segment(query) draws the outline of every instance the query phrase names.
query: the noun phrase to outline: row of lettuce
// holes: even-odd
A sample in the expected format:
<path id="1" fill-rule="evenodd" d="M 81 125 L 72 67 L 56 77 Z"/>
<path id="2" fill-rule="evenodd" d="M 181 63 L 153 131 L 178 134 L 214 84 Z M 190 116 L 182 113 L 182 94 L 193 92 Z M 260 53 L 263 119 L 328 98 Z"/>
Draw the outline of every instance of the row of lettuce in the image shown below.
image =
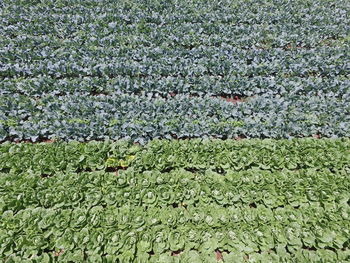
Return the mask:
<path id="1" fill-rule="evenodd" d="M 125 139 L 131 139 L 136 142 L 143 142 L 155 138 L 183 138 L 204 137 L 227 138 L 283 138 L 321 136 L 326 137 L 350 137 L 350 97 L 344 93 L 343 98 L 320 96 L 306 96 L 292 95 L 285 97 L 258 96 L 249 98 L 243 101 L 228 101 L 222 98 L 204 97 L 193 97 L 186 95 L 178 95 L 170 99 L 143 95 L 106 95 L 92 96 L 85 94 L 77 94 L 61 96 L 51 95 L 46 95 L 39 98 L 34 98 L 23 95 L 12 94 L 0 96 L 0 141 L 9 140 L 19 141 L 24 140 L 30 140 L 34 142 L 47 139 L 77 140 L 81 141 L 110 139 L 114 140 Z"/>
<path id="2" fill-rule="evenodd" d="M 294 209 L 289 207 L 273 210 L 266 208 L 223 208 L 219 206 L 204 205 L 193 208 L 150 208 L 146 210 L 139 207 L 109 207 L 95 206 L 90 209 L 75 208 L 69 209 L 60 208 L 56 209 L 37 207 L 22 210 L 15 214 L 8 210 L 2 215 L 0 255 L 8 262 L 151 262 L 264 262 L 348 262 L 350 256 L 348 236 L 349 221 L 338 217 L 336 213 L 320 207 Z M 195 222 L 188 217 L 205 218 Z M 220 252 L 222 260 L 217 260 L 215 255 Z M 214 218 L 219 212 L 222 220 Z M 249 220 L 253 220 L 260 225 L 251 224 Z M 228 223 L 231 219 L 235 223 Z"/>
<path id="3" fill-rule="evenodd" d="M 348 139 L 301 139 L 297 140 L 243 140 L 239 141 L 205 140 L 171 141 L 155 140 L 144 146 L 125 141 L 116 142 L 62 143 L 21 144 L 7 143 L 0 145 L 0 215 L 0 257 L 9 262 L 61 262 L 68 260 L 75 262 L 289 262 L 347 262 L 350 258 L 350 244 L 349 240 L 350 184 L 349 175 L 350 143 Z"/>
<path id="4" fill-rule="evenodd" d="M 10 210 L 16 213 L 31 207 L 40 207 L 56 209 L 72 209 L 77 207 L 88 209 L 98 205 L 104 207 L 120 207 L 127 206 L 145 209 L 168 207 L 195 210 L 198 214 L 201 206 L 215 205 L 227 210 L 233 209 L 237 212 L 237 219 L 220 218 L 226 213 L 217 213 L 218 218 L 207 220 L 205 209 L 197 216 L 185 215 L 193 223 L 215 226 L 221 223 L 228 228 L 234 227 L 237 221 L 244 219 L 252 224 L 260 225 L 253 219 L 257 216 L 268 220 L 270 210 L 280 211 L 280 208 L 293 208 L 305 210 L 304 219 L 309 225 L 314 220 L 325 220 L 318 217 L 318 213 L 323 210 L 333 213 L 332 217 L 338 222 L 338 227 L 343 228 L 346 234 L 348 230 L 343 221 L 349 220 L 349 195 L 348 191 L 349 185 L 348 174 L 346 170 L 312 169 L 303 169 L 296 171 L 287 170 L 274 172 L 257 169 L 251 169 L 239 172 L 234 170 L 227 169 L 225 175 L 209 170 L 193 172 L 182 169 L 176 169 L 170 172 L 151 171 L 137 172 L 130 168 L 125 171 L 111 172 L 102 171 L 71 173 L 65 173 L 61 172 L 51 176 L 45 174 L 30 172 L 19 175 L 12 173 L 2 173 L 2 195 L 0 209 L 3 213 Z M 235 210 L 237 208 L 248 209 L 248 215 L 244 215 L 238 216 L 240 212 Z M 181 218 L 168 223 L 175 227 Z M 253 216 L 248 208 L 257 208 Z M 309 218 L 312 213 L 317 214 L 316 218 Z M 284 220 L 291 220 L 287 214 Z M 315 246 L 315 243 L 307 245 Z"/>
<path id="5" fill-rule="evenodd" d="M 145 145 L 134 144 L 130 141 L 122 140 L 117 142 L 105 141 L 93 141 L 85 143 L 74 141 L 68 143 L 60 141 L 52 143 L 13 143 L 7 142 L 0 145 L 0 172 L 21 173 L 31 171 L 42 174 L 52 175 L 58 172 L 74 173 L 84 171 L 98 171 L 115 168 L 120 169 L 131 168 L 138 172 L 151 171 L 155 170 L 164 172 L 182 168 L 191 171 L 211 170 L 219 172 L 223 169 L 242 171 L 253 169 L 272 171 L 311 169 L 348 170 L 350 165 L 350 140 L 345 138 L 341 139 L 308 139 L 276 140 L 267 139 L 263 140 L 256 139 L 242 140 L 214 140 L 202 139 L 180 140 L 153 140 Z"/>

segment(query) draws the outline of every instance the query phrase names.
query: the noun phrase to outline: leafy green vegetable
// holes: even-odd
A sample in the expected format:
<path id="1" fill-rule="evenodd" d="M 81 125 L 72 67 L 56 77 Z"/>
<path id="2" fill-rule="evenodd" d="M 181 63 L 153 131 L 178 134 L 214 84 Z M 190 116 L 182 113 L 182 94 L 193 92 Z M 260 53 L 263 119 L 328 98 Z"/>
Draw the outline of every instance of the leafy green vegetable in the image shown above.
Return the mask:
<path id="1" fill-rule="evenodd" d="M 230 141 L 213 140 L 165 141 L 154 141 L 144 146 L 137 146 L 125 141 L 114 143 L 110 142 L 31 144 L 15 144 L 7 143 L 0 146 L 3 169 L 0 178 L 0 257 L 10 262 L 53 262 L 57 261 L 122 262 L 217 262 L 269 261 L 273 262 L 290 261 L 294 258 L 300 261 L 317 262 L 321 260 L 346 262 L 349 258 L 349 193 L 348 140 L 330 140 L 303 139 L 290 141 L 254 140 Z M 105 165 L 107 159 L 125 160 L 131 155 L 135 156 L 126 168 Z M 47 169 L 32 161 L 55 155 L 64 157 L 64 161 L 52 160 Z M 288 160 L 294 160 L 298 167 L 288 171 Z M 42 170 L 50 172 L 50 176 L 43 176 Z M 91 160 L 88 166 L 84 166 L 85 160 Z"/>

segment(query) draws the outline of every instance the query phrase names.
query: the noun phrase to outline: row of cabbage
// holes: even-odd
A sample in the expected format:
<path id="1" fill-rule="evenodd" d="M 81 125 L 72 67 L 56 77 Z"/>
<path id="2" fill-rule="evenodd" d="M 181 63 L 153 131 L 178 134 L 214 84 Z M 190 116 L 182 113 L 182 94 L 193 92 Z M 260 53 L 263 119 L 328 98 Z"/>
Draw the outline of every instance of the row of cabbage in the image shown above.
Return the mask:
<path id="1" fill-rule="evenodd" d="M 41 1 L 29 6 L 22 1 L 4 1 L 1 13 L 1 34 L 5 36 L 0 42 L 0 77 L 5 81 L 1 94 L 15 91 L 38 95 L 45 92 L 62 93 L 71 93 L 75 91 L 89 91 L 105 93 L 121 92 L 138 93 L 142 91 L 161 94 L 176 93 L 219 94 L 249 96 L 270 92 L 274 94 L 290 92 L 300 92 L 307 94 L 327 93 L 328 84 L 332 93 L 342 94 L 348 85 L 349 75 L 349 19 L 346 15 L 349 8 L 348 1 L 299 1 L 293 4 L 288 1 L 187 1 L 157 2 L 141 1 L 126 2 L 104 1 L 70 1 L 64 2 Z"/>
<path id="2" fill-rule="evenodd" d="M 163 46 L 181 46 L 189 48 L 202 45 L 209 46 L 220 46 L 226 44 L 246 48 L 288 47 L 289 43 L 294 47 L 314 47 L 324 42 L 348 41 L 349 19 L 347 13 L 350 7 L 349 2 L 345 0 L 309 1 L 296 1 L 292 3 L 286 0 L 280 1 L 273 0 L 265 1 L 217 1 L 149 1 L 145 0 L 125 1 L 108 0 L 104 1 L 61 1 L 43 0 L 29 3 L 19 0 L 11 1 L 3 0 L 1 14 L 1 32 L 5 37 L 1 42 L 8 44 L 19 42 L 24 42 L 34 47 L 36 51 L 53 48 L 68 47 L 74 43 L 84 47 L 95 46 L 95 53 L 101 52 L 101 47 L 116 47 L 137 48 Z M 10 45 L 9 49 L 25 52 L 26 46 L 15 46 Z M 73 45 L 70 49 L 79 51 L 79 47 Z M 43 44 L 50 43 L 51 47 Z"/>
<path id="3" fill-rule="evenodd" d="M 261 96 L 248 98 L 244 101 L 227 101 L 223 98 L 201 97 L 193 97 L 185 95 L 180 95 L 170 98 L 156 98 L 145 95 L 140 96 L 123 94 L 106 96 L 107 95 L 92 96 L 85 94 L 76 94 L 60 96 L 52 95 L 46 95 L 39 98 L 33 98 L 23 95 L 17 94 L 0 96 L 0 141 L 9 140 L 30 140 L 34 142 L 47 139 L 80 140 L 131 139 L 137 142 L 143 142 L 155 138 L 178 138 L 201 137 L 232 138 L 252 137 L 265 138 L 284 138 L 317 136 L 332 137 L 350 136 L 350 97 L 344 94 L 343 98 L 321 96 L 312 97 L 296 95 L 288 97 L 277 97 Z"/>
<path id="4" fill-rule="evenodd" d="M 349 135 L 349 40 L 350 24 L 347 14 L 350 9 L 348 1 L 259 1 L 148 1 L 144 0 L 126 1 L 90 1 L 47 0 L 26 2 L 21 0 L 11 1 L 3 0 L 0 4 L 0 34 L 5 37 L 0 39 L 0 140 L 30 140 L 34 142 L 49 139 L 79 140 L 130 139 L 141 142 L 154 138 L 177 138 L 200 137 L 235 138 L 241 137 L 282 138 L 317 136 L 336 137 Z"/>
<path id="5" fill-rule="evenodd" d="M 170 98 L 178 94 L 186 94 L 194 96 L 210 95 L 216 97 L 233 98 L 237 97 L 240 99 L 248 97 L 266 95 L 275 96 L 279 95 L 284 96 L 298 95 L 315 96 L 325 96 L 341 98 L 350 94 L 350 78 L 343 76 L 337 76 L 326 78 L 314 76 L 315 77 L 287 77 L 263 76 L 241 77 L 226 75 L 228 76 L 170 76 L 164 77 L 156 76 L 137 76 L 119 75 L 112 78 L 104 76 L 97 77 L 65 78 L 55 79 L 57 78 L 45 75 L 36 77 L 7 79 L 2 82 L 2 86 L 0 92 L 1 95 L 22 94 L 27 96 L 40 97 L 48 94 L 60 96 L 77 93 L 89 95 L 137 94 L 142 95 L 148 94 L 154 96 L 158 96 Z"/>
<path id="6" fill-rule="evenodd" d="M 286 51 L 282 49 L 258 50 L 244 50 L 231 47 L 218 47 L 208 48 L 204 46 L 198 49 L 186 50 L 154 48 L 148 48 L 148 50 L 132 49 L 124 56 L 119 54 L 123 51 L 118 48 L 101 47 L 101 54 L 79 47 L 79 51 L 73 51 L 68 48 L 60 51 L 50 50 L 44 51 L 40 48 L 40 55 L 30 57 L 26 49 L 23 54 L 9 50 L 10 55 L 17 57 L 7 58 L 3 53 L 1 58 L 2 64 L 0 75 L 1 79 L 14 78 L 31 78 L 39 76 L 46 76 L 57 79 L 66 78 L 103 77 L 108 78 L 136 78 L 135 83 L 139 79 L 159 79 L 165 81 L 173 78 L 182 80 L 185 84 L 195 86 L 190 80 L 201 78 L 215 80 L 219 84 L 224 80 L 231 80 L 231 86 L 235 86 L 232 80 L 259 77 L 264 79 L 275 78 L 304 78 L 321 77 L 325 78 L 342 77 L 348 80 L 349 74 L 349 45 L 342 47 L 325 47 L 314 49 L 299 49 L 295 51 Z M 49 47 L 52 43 L 46 43 Z"/>
<path id="7" fill-rule="evenodd" d="M 40 49 L 40 53 L 45 53 L 45 57 L 28 57 L 12 50 L 8 51 L 13 57 L 15 53 L 17 58 L 7 58 L 4 54 L 0 55 L 2 63 L 0 70 L 0 76 L 4 84 L 1 94 L 20 92 L 32 95 L 40 95 L 47 92 L 52 93 L 71 93 L 78 91 L 101 93 L 109 93 L 118 92 L 137 93 L 143 92 L 165 95 L 171 93 L 182 93 L 224 95 L 235 95 L 245 96 L 260 95 L 265 93 L 285 95 L 290 92 L 308 95 L 328 94 L 333 95 L 348 93 L 348 86 L 350 70 L 349 65 L 349 44 L 344 47 L 309 49 L 300 49 L 296 51 L 287 51 L 279 49 L 265 50 L 243 50 L 232 47 L 223 48 L 219 47 L 209 48 L 204 46 L 198 49 L 186 50 L 151 48 L 147 51 L 140 49 L 130 49 L 128 56 L 121 56 L 119 48 L 113 49 L 103 48 L 100 54 L 79 48 L 79 52 L 75 52 L 67 48 L 59 52 Z M 56 53 L 64 55 L 50 55 Z M 14 46 L 26 44 L 19 43 Z"/>

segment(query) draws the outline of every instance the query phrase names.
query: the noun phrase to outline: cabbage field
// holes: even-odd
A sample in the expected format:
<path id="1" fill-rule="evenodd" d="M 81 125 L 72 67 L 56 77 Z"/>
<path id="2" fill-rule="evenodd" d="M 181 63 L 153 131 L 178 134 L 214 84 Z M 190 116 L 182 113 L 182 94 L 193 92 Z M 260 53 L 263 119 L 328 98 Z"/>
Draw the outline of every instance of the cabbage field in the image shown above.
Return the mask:
<path id="1" fill-rule="evenodd" d="M 27 140 L 35 142 L 50 139 L 79 140 L 129 139 L 141 143 L 154 138 L 181 138 L 200 137 L 233 138 L 284 138 L 313 136 L 338 137 L 350 135 L 350 16 L 350 2 L 346 0 L 260 1 L 231 0 L 189 1 L 112 0 L 10 1 L 4 0 L 2 4 L 0 20 L 0 76 L 1 80 L 0 101 L 0 140 L 22 141 Z"/>
<path id="2" fill-rule="evenodd" d="M 350 262 L 350 0 L 5 0 L 0 0 L 0 262 L 121 262 L 326 262 Z"/>

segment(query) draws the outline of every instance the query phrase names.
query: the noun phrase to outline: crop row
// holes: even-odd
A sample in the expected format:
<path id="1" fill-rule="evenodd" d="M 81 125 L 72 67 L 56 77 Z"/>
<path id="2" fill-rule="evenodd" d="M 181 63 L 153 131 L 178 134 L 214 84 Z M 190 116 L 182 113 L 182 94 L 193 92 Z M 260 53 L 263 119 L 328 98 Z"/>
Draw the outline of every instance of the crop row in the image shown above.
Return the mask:
<path id="1" fill-rule="evenodd" d="M 221 206 L 221 209 L 228 208 L 228 213 L 234 212 L 236 208 L 256 208 L 252 218 L 242 216 L 252 226 L 259 226 L 259 222 L 255 222 L 254 218 L 261 216 L 265 220 L 269 221 L 268 211 L 262 212 L 267 208 L 277 211 L 281 208 L 285 207 L 315 210 L 311 213 L 324 210 L 334 213 L 333 217 L 337 217 L 338 226 L 344 225 L 340 222 L 349 219 L 349 190 L 348 170 L 312 169 L 287 170 L 273 172 L 260 169 L 250 169 L 243 171 L 225 169 L 225 175 L 209 170 L 205 170 L 198 172 L 192 172 L 181 169 L 176 169 L 169 172 L 162 172 L 155 170 L 139 172 L 129 168 L 115 172 L 96 171 L 92 172 L 70 173 L 58 172 L 51 176 L 45 175 L 38 172 L 10 173 L 2 173 L 1 203 L 0 211 L 4 212 L 10 210 L 16 213 L 21 210 L 33 207 L 72 209 L 78 207 L 84 209 L 90 209 L 96 205 L 121 207 L 127 206 L 145 209 L 168 207 L 180 207 L 198 212 L 198 207 L 209 205 Z M 187 215 L 188 221 L 206 224 L 214 226 L 219 222 L 205 222 L 205 210 L 200 216 Z M 234 219 L 231 215 L 226 221 L 225 227 L 232 228 L 241 218 Z M 310 216 L 310 213 L 302 215 L 309 225 L 323 220 L 317 217 L 306 220 Z M 291 220 L 287 215 L 283 220 Z M 216 217 L 226 214 L 221 212 Z M 216 221 L 226 220 L 217 218 Z"/>
<path id="2" fill-rule="evenodd" d="M 45 262 L 69 259 L 78 262 L 86 260 L 93 262 L 146 262 L 199 262 L 205 259 L 215 263 L 215 253 L 222 255 L 225 262 L 241 262 L 245 259 L 250 262 L 269 260 L 281 262 L 301 261 L 316 262 L 322 261 L 345 262 L 349 259 L 349 188 L 348 171 L 313 168 L 292 171 L 286 169 L 274 172 L 258 169 L 239 171 L 227 169 L 225 175 L 208 170 L 194 173 L 179 168 L 170 172 L 151 171 L 137 172 L 131 167 L 124 171 L 112 172 L 98 171 L 94 172 L 68 173 L 57 172 L 52 176 L 44 176 L 39 172 L 31 171 L 2 173 L 0 177 L 1 187 L 0 256 L 17 262 L 29 259 L 33 262 Z M 276 148 L 276 152 L 280 149 L 277 145 L 264 145 Z M 84 147 L 77 144 L 76 149 Z M 195 259 L 188 258 L 191 254 Z"/>
<path id="3" fill-rule="evenodd" d="M 217 47 L 208 50 L 205 45 L 197 49 L 189 51 L 173 50 L 168 51 L 161 48 L 149 48 L 145 50 L 139 48 L 134 51 L 130 51 L 128 56 L 121 55 L 122 49 L 103 47 L 101 52 L 95 52 L 79 47 L 78 51 L 60 48 L 55 51 L 51 50 L 40 49 L 40 56 L 28 57 L 10 49 L 9 54 L 15 54 L 19 59 L 9 58 L 2 54 L 2 65 L 0 69 L 0 77 L 33 77 L 44 75 L 57 78 L 68 77 L 94 77 L 107 76 L 111 78 L 121 76 L 137 77 L 141 76 L 158 77 L 201 77 L 206 76 L 223 77 L 227 76 L 240 77 L 269 76 L 290 77 L 308 77 L 313 76 L 330 77 L 343 75 L 349 76 L 348 54 L 350 47 L 324 48 L 288 52 L 280 49 L 274 49 L 269 51 L 261 50 L 238 50 L 232 47 L 226 48 Z"/>
<path id="4" fill-rule="evenodd" d="M 17 144 L 8 142 L 0 145 L 0 257 L 8 262 L 61 262 L 69 260 L 75 262 L 222 262 L 347 262 L 350 256 L 349 229 L 349 177 L 350 139 L 247 140 L 155 140 L 143 146 L 126 141 L 107 142 L 71 143 L 60 142 L 35 144 L 23 143 Z"/>
<path id="5" fill-rule="evenodd" d="M 9 140 L 15 141 L 30 140 L 34 142 L 49 139 L 79 140 L 130 139 L 141 143 L 153 138 L 180 138 L 205 137 L 228 138 L 283 138 L 317 136 L 332 137 L 349 136 L 349 36 L 350 28 L 347 13 L 350 9 L 349 1 L 297 1 L 293 4 L 288 1 L 142 1 L 52 1 L 48 0 L 32 1 L 30 5 L 21 0 L 9 1 L 0 2 L 0 33 L 3 37 L 0 42 L 0 141 Z"/>
<path id="6" fill-rule="evenodd" d="M 236 96 L 240 98 L 249 96 L 260 95 L 269 95 L 274 96 L 278 95 L 287 96 L 293 95 L 320 96 L 340 97 L 347 96 L 350 92 L 350 78 L 342 77 L 323 78 L 321 77 L 309 77 L 305 78 L 297 77 L 285 77 L 263 76 L 247 77 L 225 76 L 178 77 L 170 76 L 166 77 L 154 76 L 143 77 L 139 76 L 132 77 L 119 75 L 113 78 L 105 77 L 63 78 L 57 79 L 54 77 L 45 76 L 29 78 L 20 78 L 8 79 L 2 83 L 1 95 L 20 94 L 37 97 L 45 96 L 46 94 L 57 95 L 64 95 L 78 93 L 83 93 L 92 95 L 103 94 L 109 95 L 116 94 L 150 94 L 154 96 L 159 95 L 165 97 L 169 97 L 178 94 L 187 94 L 197 96 L 206 95 L 232 97 Z"/>
<path id="7" fill-rule="evenodd" d="M 299 1 L 292 4 L 287 1 L 200 1 L 179 1 L 163 2 L 136 1 L 130 2 L 100 1 L 39 1 L 29 6 L 23 1 L 4 1 L 1 11 L 0 32 L 4 37 L 0 42 L 0 76 L 3 82 L 0 95 L 16 92 L 32 95 L 40 95 L 47 92 L 58 93 L 72 93 L 76 91 L 87 91 L 106 93 L 124 92 L 129 93 L 145 92 L 162 94 L 179 93 L 252 96 L 268 92 L 274 94 L 298 93 L 306 95 L 325 94 L 338 96 L 348 93 L 349 67 L 349 19 L 346 15 L 350 7 L 348 1 Z"/>
<path id="8" fill-rule="evenodd" d="M 342 99 L 334 97 L 318 96 L 309 97 L 305 96 L 273 97 L 262 96 L 249 98 L 244 102 L 228 102 L 221 98 L 203 97 L 193 97 L 182 95 L 169 99 L 130 95 L 93 96 L 81 94 L 77 94 L 62 96 L 49 95 L 36 98 L 18 95 L 5 95 L 0 98 L 0 140 L 30 140 L 34 141 L 57 138 L 67 140 L 120 139 L 125 138 L 140 142 L 154 138 L 171 138 L 206 137 L 229 138 L 245 137 L 276 138 L 307 137 L 317 135 L 328 137 L 350 136 L 349 117 L 349 97 L 344 95 Z"/>
<path id="9" fill-rule="evenodd" d="M 101 56 L 92 52 L 83 53 L 83 49 L 76 53 L 66 50 L 63 57 L 45 58 L 41 60 L 35 59 L 31 60 L 20 55 L 21 62 L 11 61 L 0 66 L 0 76 L 5 82 L 13 80 L 7 78 L 33 78 L 43 76 L 53 79 L 62 78 L 74 79 L 91 78 L 100 78 L 116 80 L 131 79 L 130 83 L 131 89 L 139 90 L 144 88 L 147 92 L 147 80 L 151 80 L 153 92 L 164 93 L 163 89 L 170 85 L 171 92 L 184 92 L 192 86 L 197 86 L 198 91 L 202 93 L 213 93 L 213 91 L 230 95 L 236 92 L 242 95 L 252 95 L 249 85 L 254 86 L 254 82 L 250 83 L 246 80 L 252 79 L 267 79 L 270 83 L 267 87 L 262 83 L 262 90 L 258 94 L 266 90 L 277 94 L 279 90 L 286 90 L 291 89 L 284 78 L 299 79 L 326 78 L 326 82 L 333 78 L 338 78 L 342 81 L 348 81 L 350 70 L 348 62 L 349 58 L 349 50 L 344 48 L 330 49 L 323 49 L 323 53 L 310 50 L 293 53 L 282 51 L 269 52 L 263 51 L 251 51 L 239 52 L 235 51 L 215 50 L 211 52 L 202 47 L 194 52 L 177 52 L 171 55 L 164 54 L 163 50 L 159 49 L 160 58 L 153 58 L 146 53 L 136 55 L 140 60 L 130 57 L 121 57 L 118 51 Z M 294 85 L 292 92 L 298 92 L 307 93 L 307 87 Z M 38 92 L 44 92 L 45 86 L 38 85 Z M 243 87 L 239 85 L 242 81 L 246 83 Z M 178 88 L 176 81 L 180 82 Z M 69 88 L 74 92 L 74 87 Z M 248 86 L 246 92 L 244 86 Z M 321 91 L 326 92 L 325 87 Z M 278 88 L 279 83 L 282 87 Z"/>
<path id="10" fill-rule="evenodd" d="M 211 46 L 228 43 L 249 48 L 253 46 L 284 46 L 288 44 L 301 45 L 316 45 L 324 40 L 347 36 L 349 28 L 349 18 L 346 13 L 350 8 L 348 1 L 299 1 L 292 3 L 285 1 L 185 1 L 157 1 L 153 3 L 146 1 L 120 2 L 112 1 L 63 1 L 59 3 L 52 1 L 38 1 L 36 5 L 28 5 L 22 1 L 5 1 L 1 13 L 2 34 L 6 37 L 4 41 L 15 41 L 27 36 L 44 36 L 62 43 L 66 40 L 80 40 L 88 41 L 79 44 L 99 43 L 114 45 L 113 38 L 117 41 L 121 39 L 126 44 L 150 45 L 159 46 L 163 43 L 168 43 L 172 45 L 192 45 L 203 44 Z"/>
<path id="11" fill-rule="evenodd" d="M 219 262 L 341 262 L 348 262 L 350 254 L 347 240 L 349 233 L 347 229 L 340 226 L 349 227 L 348 220 L 341 219 L 332 212 L 316 205 L 312 208 L 280 208 L 275 211 L 265 208 L 250 208 L 232 209 L 209 205 L 196 208 L 155 208 L 143 209 L 125 206 L 119 208 L 110 206 L 105 207 L 97 205 L 89 209 L 76 208 L 68 209 L 48 209 L 40 207 L 30 207 L 15 214 L 9 210 L 3 214 L 1 224 L 1 241 L 0 254 L 8 262 L 122 262 Z M 235 221 L 229 228 L 225 225 L 230 219 Z M 249 225 L 251 219 L 260 225 Z M 329 220 L 340 220 L 331 224 Z M 203 222 L 195 220 L 201 217 Z M 190 220 L 190 215 L 196 219 Z M 221 217 L 216 216 L 219 212 Z"/>
<path id="12" fill-rule="evenodd" d="M 0 172 L 22 173 L 30 171 L 48 176 L 61 172 L 68 173 L 75 173 L 83 171 L 89 171 L 128 168 L 141 172 L 150 171 L 157 171 L 164 172 L 182 168 L 191 171 L 213 170 L 220 173 L 226 169 L 237 171 L 242 171 L 253 169 L 272 171 L 315 169 L 344 170 L 348 171 L 350 162 L 350 139 L 308 139 L 278 140 L 260 140 L 256 139 L 244 140 L 211 140 L 203 139 L 181 140 L 154 140 L 145 145 L 133 144 L 129 141 L 122 141 L 115 142 L 105 141 L 101 142 L 93 141 L 87 143 L 69 142 L 39 143 L 35 144 L 25 143 L 8 143 L 0 144 Z"/>

